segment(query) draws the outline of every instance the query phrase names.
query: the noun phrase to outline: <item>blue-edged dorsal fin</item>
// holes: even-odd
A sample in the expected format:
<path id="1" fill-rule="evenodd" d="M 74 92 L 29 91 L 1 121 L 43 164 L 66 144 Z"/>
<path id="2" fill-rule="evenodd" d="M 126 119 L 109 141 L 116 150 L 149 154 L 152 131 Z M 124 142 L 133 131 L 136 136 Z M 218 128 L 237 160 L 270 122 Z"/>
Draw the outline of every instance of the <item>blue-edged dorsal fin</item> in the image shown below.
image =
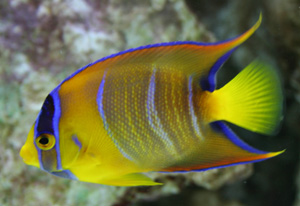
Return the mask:
<path id="1" fill-rule="evenodd" d="M 205 43 L 189 41 L 184 41 L 161 43 L 143 46 L 123 51 L 100 59 L 80 69 L 64 80 L 61 84 L 82 72 L 86 75 L 95 76 L 102 76 L 105 70 L 109 68 L 109 72 L 118 72 L 128 66 L 145 70 L 149 69 L 152 70 L 154 66 L 158 69 L 165 69 L 182 72 L 188 76 L 192 75 L 195 77 L 207 77 L 208 88 L 214 88 L 214 80 L 216 72 L 219 68 L 231 54 L 233 50 L 250 37 L 260 25 L 262 17 L 260 15 L 259 19 L 254 26 L 252 26 L 248 31 L 237 37 L 226 41 L 211 43 Z"/>

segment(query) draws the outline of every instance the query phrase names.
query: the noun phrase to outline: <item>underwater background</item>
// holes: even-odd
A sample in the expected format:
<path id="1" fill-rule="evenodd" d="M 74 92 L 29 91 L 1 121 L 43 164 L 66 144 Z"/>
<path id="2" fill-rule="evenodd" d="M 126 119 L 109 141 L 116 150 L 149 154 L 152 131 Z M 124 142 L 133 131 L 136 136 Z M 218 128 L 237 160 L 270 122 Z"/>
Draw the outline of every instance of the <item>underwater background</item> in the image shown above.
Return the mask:
<path id="1" fill-rule="evenodd" d="M 33 0 L 0 0 L 0 206 L 36 205 L 93 206 L 161 206 L 166 205 L 179 206 L 183 205 L 188 206 L 300 206 L 299 140 L 300 136 L 300 0 L 246 0 L 242 1 L 168 0 L 57 0 L 49 1 Z M 152 187 L 116 187 L 73 181 L 52 176 L 36 168 L 25 165 L 19 155 L 20 150 L 47 94 L 64 79 L 73 72 L 89 63 L 107 55 L 123 50 L 148 44 L 172 41 L 191 41 L 214 42 L 234 37 L 244 32 L 256 22 L 261 11 L 263 15 L 262 24 L 252 37 L 240 46 L 225 64 L 218 75 L 219 87 L 225 84 L 254 59 L 259 58 L 271 64 L 280 74 L 285 96 L 285 111 L 281 127 L 275 136 L 268 137 L 252 133 L 230 125 L 239 135 L 245 141 L 256 148 L 268 151 L 278 151 L 286 148 L 285 153 L 269 160 L 253 164 L 242 165 L 198 173 L 178 174 L 149 174 L 165 185 Z"/>

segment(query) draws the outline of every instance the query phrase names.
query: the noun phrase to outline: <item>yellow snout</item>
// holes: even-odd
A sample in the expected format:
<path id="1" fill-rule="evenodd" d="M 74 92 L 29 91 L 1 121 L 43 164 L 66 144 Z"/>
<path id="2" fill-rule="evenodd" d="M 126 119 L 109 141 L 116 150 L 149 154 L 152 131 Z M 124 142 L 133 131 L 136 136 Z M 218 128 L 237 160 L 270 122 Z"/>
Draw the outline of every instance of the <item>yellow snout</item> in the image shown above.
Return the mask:
<path id="1" fill-rule="evenodd" d="M 34 126 L 32 126 L 30 131 L 27 137 L 27 139 L 25 143 L 21 149 L 20 151 L 20 155 L 23 159 L 23 160 L 26 164 L 31 165 L 38 167 L 39 167 L 38 153 L 34 144 Z"/>

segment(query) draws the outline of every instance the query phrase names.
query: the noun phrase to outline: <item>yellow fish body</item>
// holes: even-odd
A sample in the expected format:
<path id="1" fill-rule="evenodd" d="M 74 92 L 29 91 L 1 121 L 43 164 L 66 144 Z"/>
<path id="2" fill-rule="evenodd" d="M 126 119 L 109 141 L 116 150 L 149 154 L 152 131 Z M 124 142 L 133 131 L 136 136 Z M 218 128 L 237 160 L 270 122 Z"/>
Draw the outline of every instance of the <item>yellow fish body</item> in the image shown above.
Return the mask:
<path id="1" fill-rule="evenodd" d="M 183 172 L 198 171 L 263 160 L 277 155 L 282 152 L 264 152 L 251 147 L 238 138 L 223 122 L 227 121 L 252 131 L 270 135 L 276 128 L 281 118 L 282 106 L 282 93 L 276 73 L 267 66 L 257 61 L 252 63 L 221 89 L 216 90 L 215 77 L 217 71 L 237 46 L 246 40 L 260 26 L 261 16 L 257 23 L 250 29 L 239 37 L 220 43 L 177 42 L 148 45 L 118 53 L 99 60 L 82 68 L 66 79 L 48 95 L 20 153 L 26 163 L 40 168 L 57 176 L 94 183 L 125 186 L 160 185 L 142 173 L 151 171 L 166 172 Z"/>

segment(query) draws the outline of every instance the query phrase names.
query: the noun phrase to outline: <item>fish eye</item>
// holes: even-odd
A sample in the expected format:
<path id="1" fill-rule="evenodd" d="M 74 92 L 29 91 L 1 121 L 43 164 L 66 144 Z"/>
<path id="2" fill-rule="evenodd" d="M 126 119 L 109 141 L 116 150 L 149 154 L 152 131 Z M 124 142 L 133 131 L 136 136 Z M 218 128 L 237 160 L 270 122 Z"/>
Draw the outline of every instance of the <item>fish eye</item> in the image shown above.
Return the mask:
<path id="1" fill-rule="evenodd" d="M 36 145 L 37 145 L 39 149 L 44 150 L 49 150 L 53 148 L 55 144 L 55 137 L 53 135 L 49 134 L 43 134 L 38 137 L 37 137 L 35 141 L 36 141 Z"/>

